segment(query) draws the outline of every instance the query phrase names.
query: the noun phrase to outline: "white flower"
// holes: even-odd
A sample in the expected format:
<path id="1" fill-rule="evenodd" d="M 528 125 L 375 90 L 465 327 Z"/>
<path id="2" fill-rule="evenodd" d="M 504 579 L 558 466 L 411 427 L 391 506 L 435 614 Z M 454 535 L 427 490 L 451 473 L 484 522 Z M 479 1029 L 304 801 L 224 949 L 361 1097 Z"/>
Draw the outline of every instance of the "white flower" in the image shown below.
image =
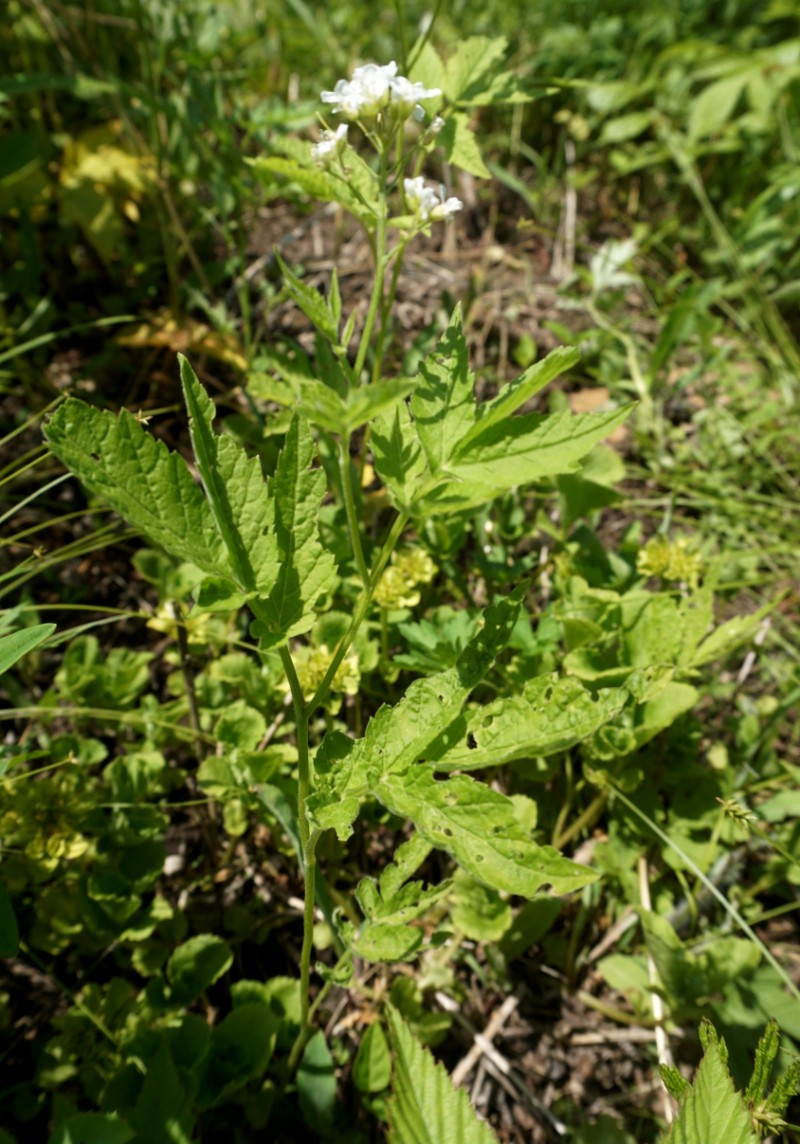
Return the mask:
<path id="1" fill-rule="evenodd" d="M 449 221 L 455 213 L 463 208 L 463 204 L 460 199 L 453 197 L 445 199 L 445 187 L 440 184 L 438 188 L 426 185 L 423 177 L 419 176 L 415 178 L 405 178 L 404 183 L 405 196 L 410 207 L 422 222 L 442 220 Z"/>
<path id="2" fill-rule="evenodd" d="M 343 115 L 350 120 L 375 118 L 383 109 L 390 108 L 400 118 L 408 118 L 420 100 L 441 95 L 440 89 L 426 89 L 422 84 L 397 75 L 397 65 L 395 60 L 386 65 L 367 64 L 355 69 L 350 81 L 344 80 L 338 81 L 333 91 L 322 91 L 321 96 L 322 101 L 332 105 L 333 112 Z"/>
<path id="3" fill-rule="evenodd" d="M 326 164 L 343 153 L 347 143 L 348 124 L 339 124 L 335 132 L 326 129 L 322 131 L 320 142 L 311 147 L 311 157 L 314 162 Z"/>
<path id="4" fill-rule="evenodd" d="M 391 81 L 391 104 L 397 111 L 400 117 L 405 118 L 414 113 L 421 100 L 433 98 L 442 94 L 440 89 L 426 89 L 422 83 L 413 82 L 402 76 L 398 76 Z"/>

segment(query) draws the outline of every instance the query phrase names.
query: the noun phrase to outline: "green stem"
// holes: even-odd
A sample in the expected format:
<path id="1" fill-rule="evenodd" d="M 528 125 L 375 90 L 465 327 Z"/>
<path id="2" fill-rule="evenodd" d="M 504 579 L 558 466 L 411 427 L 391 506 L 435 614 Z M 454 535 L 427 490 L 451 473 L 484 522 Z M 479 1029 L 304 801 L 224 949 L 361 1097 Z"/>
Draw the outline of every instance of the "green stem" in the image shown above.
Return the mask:
<path id="1" fill-rule="evenodd" d="M 368 583 L 365 587 L 347 633 L 343 638 L 337 649 L 326 673 L 315 694 L 306 706 L 306 715 L 310 716 L 327 697 L 331 683 L 355 636 L 368 611 L 375 588 L 409 518 L 407 514 L 400 513 L 395 519 L 371 572 Z"/>
<path id="2" fill-rule="evenodd" d="M 553 841 L 553 846 L 560 851 L 565 846 L 583 829 L 593 824 L 600 816 L 608 800 L 608 794 L 603 792 L 594 799 L 590 804 L 568 828 L 556 836 Z"/>
<path id="3" fill-rule="evenodd" d="M 354 368 L 354 374 L 357 380 L 361 375 L 383 295 L 386 257 L 386 194 L 387 168 L 385 147 L 381 147 L 380 156 L 380 186 L 382 206 L 377 220 L 375 252 L 376 271 L 374 284 L 364 328 L 362 332 Z"/>
<path id="4" fill-rule="evenodd" d="M 307 801 L 311 787 L 311 772 L 309 755 L 308 716 L 301 685 L 288 647 L 284 646 L 279 651 L 282 664 L 289 683 L 295 713 L 298 757 L 298 793 L 297 810 L 300 841 L 301 872 L 304 882 L 303 938 L 300 963 L 300 1028 L 298 1042 L 306 1037 L 309 1025 L 310 989 L 310 967 L 313 944 L 313 931 L 315 900 L 315 850 L 316 836 L 312 839 L 308 822 Z"/>
<path id="5" fill-rule="evenodd" d="M 407 242 L 403 242 L 393 251 L 394 261 L 388 295 L 385 299 L 381 311 L 381 319 L 372 373 L 372 383 L 376 384 L 380 378 L 383 362 L 388 321 L 388 315 L 392 312 Z"/>
<path id="6" fill-rule="evenodd" d="M 350 455 L 349 434 L 346 440 L 343 436 L 340 440 L 340 476 L 349 532 L 357 569 L 364 588 L 369 589 L 370 575 L 364 557 L 360 534 L 358 516 L 356 510 L 354 489 L 353 485 L 354 475 Z"/>

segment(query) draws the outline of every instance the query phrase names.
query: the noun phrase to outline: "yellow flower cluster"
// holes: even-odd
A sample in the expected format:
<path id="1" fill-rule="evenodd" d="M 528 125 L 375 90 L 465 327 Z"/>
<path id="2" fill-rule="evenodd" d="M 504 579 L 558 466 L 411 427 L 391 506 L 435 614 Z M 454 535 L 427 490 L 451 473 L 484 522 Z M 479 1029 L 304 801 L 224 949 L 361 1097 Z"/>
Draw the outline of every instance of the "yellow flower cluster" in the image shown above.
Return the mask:
<path id="1" fill-rule="evenodd" d="M 314 647 L 304 647 L 296 649 L 293 653 L 298 679 L 306 699 L 310 699 L 316 692 L 332 662 L 334 654 L 326 644 Z M 357 655 L 352 652 L 343 659 L 336 672 L 331 684 L 331 691 L 351 695 L 357 694 L 360 683 L 360 669 Z"/>
<path id="2" fill-rule="evenodd" d="M 417 585 L 429 583 L 434 577 L 438 569 L 432 559 L 422 548 L 406 549 L 394 555 L 391 565 L 385 570 L 376 588 L 374 598 L 379 606 L 387 610 L 394 610 L 413 607 L 420 602 L 420 594 Z"/>
<path id="3" fill-rule="evenodd" d="M 690 550 L 688 538 L 680 537 L 672 541 L 662 535 L 657 535 L 649 540 L 637 556 L 637 570 L 642 574 L 648 576 L 658 576 L 666 580 L 686 582 L 692 589 L 697 588 L 703 569 L 703 563 L 700 555 Z"/>

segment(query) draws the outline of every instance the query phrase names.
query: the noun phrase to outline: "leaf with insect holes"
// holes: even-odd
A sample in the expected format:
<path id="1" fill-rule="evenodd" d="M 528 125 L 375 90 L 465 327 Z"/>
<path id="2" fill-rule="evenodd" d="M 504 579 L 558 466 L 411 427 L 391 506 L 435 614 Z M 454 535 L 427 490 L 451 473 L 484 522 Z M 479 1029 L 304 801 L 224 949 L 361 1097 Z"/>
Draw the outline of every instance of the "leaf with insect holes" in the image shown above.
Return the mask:
<path id="1" fill-rule="evenodd" d="M 210 504 L 182 458 L 144 429 L 134 416 L 124 410 L 117 416 L 70 397 L 51 417 L 45 428 L 45 436 L 52 451 L 93 493 L 100 496 L 136 529 L 179 559 L 189 561 L 208 574 L 233 581 L 233 570 L 215 523 Z"/>
<path id="2" fill-rule="evenodd" d="M 308 631 L 316 620 L 316 604 L 336 585 L 337 575 L 334 557 L 323 545 L 319 535 L 319 510 L 326 491 L 325 471 L 311 467 L 315 454 L 314 443 L 308 426 L 299 417 L 294 417 L 279 457 L 275 474 L 270 480 L 269 489 L 275 508 L 275 528 L 279 557 L 279 570 L 275 584 L 267 599 L 259 602 L 253 633 L 261 637 L 262 647 L 273 647 L 287 638 Z"/>
<path id="3" fill-rule="evenodd" d="M 190 435 L 198 468 L 218 531 L 224 543 L 237 585 L 243 592 L 267 595 L 275 583 L 278 573 L 279 551 L 274 529 L 275 507 L 262 473 L 259 458 L 249 458 L 242 446 L 228 436 L 216 434 L 212 427 L 215 416 L 215 408 L 187 359 L 179 354 L 182 389 L 190 420 Z"/>
<path id="4" fill-rule="evenodd" d="M 464 714 L 458 739 L 437 755 L 428 755 L 436 770 L 467 770 L 500 765 L 522 758 L 543 757 L 566 750 L 587 738 L 620 712 L 631 696 L 626 688 L 606 689 L 592 693 L 577 679 L 560 677 L 553 673 L 526 681 L 518 694 L 502 697 Z"/>
<path id="5" fill-rule="evenodd" d="M 468 695 L 483 677 L 494 659 L 508 642 L 519 613 L 523 586 L 507 598 L 487 608 L 483 614 L 483 627 L 469 643 L 452 668 L 413 682 L 400 702 L 393 707 L 383 705 L 369 723 L 364 738 L 354 741 L 338 732 L 328 733 L 316 755 L 315 767 L 319 777 L 317 788 L 309 799 L 309 809 L 315 826 L 320 829 L 334 828 L 342 841 L 349 836 L 363 796 L 367 793 L 367 773 L 377 765 L 385 774 L 403 770 L 424 756 L 434 742 L 440 741 L 457 718 Z"/>
<path id="6" fill-rule="evenodd" d="M 382 773 L 376 769 L 368 777 L 369 790 L 378 801 L 394 814 L 412 821 L 423 838 L 435 847 L 447 852 L 479 881 L 496 889 L 531 898 L 544 885 L 551 885 L 555 893 L 566 893 L 580 888 L 596 879 L 596 873 L 565 858 L 551 846 L 539 846 L 518 822 L 513 801 L 463 774 L 440 782 L 427 764 L 417 764 L 400 773 Z"/>
<path id="7" fill-rule="evenodd" d="M 390 1144 L 441 1144 L 448 1140 L 458 1144 L 497 1144 L 497 1139 L 488 1125 L 478 1120 L 465 1090 L 454 1088 L 446 1070 L 414 1037 L 395 1008 L 388 1004 L 386 1008 L 393 1059 L 392 1094 L 387 1106 Z"/>

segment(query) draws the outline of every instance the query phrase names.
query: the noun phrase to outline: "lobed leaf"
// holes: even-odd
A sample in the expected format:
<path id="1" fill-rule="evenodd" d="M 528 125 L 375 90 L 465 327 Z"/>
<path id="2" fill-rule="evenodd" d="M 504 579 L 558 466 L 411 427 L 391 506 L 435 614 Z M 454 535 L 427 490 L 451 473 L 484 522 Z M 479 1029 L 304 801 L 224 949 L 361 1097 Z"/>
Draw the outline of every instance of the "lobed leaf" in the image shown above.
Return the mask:
<path id="1" fill-rule="evenodd" d="M 740 1096 L 736 1091 L 719 1044 L 712 1042 L 706 1046 L 704 1055 L 690 1090 L 682 1100 L 679 1117 L 662 1139 L 661 1144 L 756 1144 L 757 1138 L 752 1129 L 750 1117 Z"/>
<path id="2" fill-rule="evenodd" d="M 193 479 L 184 460 L 145 430 L 131 414 L 123 410 L 118 417 L 70 397 L 51 417 L 45 428 L 45 436 L 54 454 L 94 493 L 101 496 L 135 528 L 172 554 L 195 565 L 209 574 L 231 581 L 233 571 L 215 524 L 211 508 L 200 487 Z"/>
<path id="3" fill-rule="evenodd" d="M 367 773 L 376 767 L 385 774 L 401 771 L 425 756 L 431 744 L 441 737 L 456 719 L 469 693 L 483 677 L 496 656 L 508 642 L 518 615 L 523 588 L 484 611 L 482 629 L 468 644 L 453 667 L 429 677 L 413 681 L 401 701 L 393 707 L 382 706 L 368 725 L 365 737 L 354 742 L 338 732 L 327 735 L 316 757 L 315 766 L 321 777 L 318 788 L 309 798 L 309 810 L 318 829 L 334 828 L 343 840 L 349 836 L 351 825 L 357 816 L 361 797 L 367 793 Z"/>
<path id="4" fill-rule="evenodd" d="M 394 1066 L 392 1094 L 387 1106 L 390 1144 L 442 1144 L 445 1140 L 463 1144 L 497 1144 L 496 1137 L 488 1125 L 478 1120 L 463 1089 L 455 1089 L 443 1065 L 435 1061 L 430 1052 L 418 1043 L 396 1010 L 390 1004 L 386 1009 Z"/>
<path id="5" fill-rule="evenodd" d="M 551 885 L 555 893 L 566 893 L 580 888 L 597 878 L 594 872 L 565 858 L 553 847 L 537 845 L 519 824 L 511 799 L 464 775 L 438 781 L 429 765 L 419 764 L 399 774 L 372 772 L 368 780 L 370 792 L 391 812 L 412 821 L 421 835 L 434 846 L 447 852 L 479 881 L 496 889 L 531 898 L 544 885 Z"/>
<path id="6" fill-rule="evenodd" d="M 455 448 L 471 427 L 475 421 L 474 376 L 469 369 L 468 349 L 463 335 L 460 305 L 457 305 L 446 330 L 438 342 L 435 351 L 425 359 L 420 367 L 420 377 L 411 401 L 411 409 L 417 434 L 427 456 L 431 471 L 435 474 L 446 466 Z"/>
<path id="7" fill-rule="evenodd" d="M 238 587 L 245 592 L 269 593 L 277 578 L 279 553 L 274 530 L 275 509 L 262 473 L 259 458 L 249 458 L 243 447 L 228 436 L 215 434 L 212 428 L 216 410 L 187 359 L 179 354 L 182 389 L 190 420 L 190 432 L 194 454 L 218 531 L 227 551 Z"/>
<path id="8" fill-rule="evenodd" d="M 320 540 L 318 523 L 319 509 L 327 490 L 324 471 L 310 468 L 315 454 L 313 438 L 306 424 L 296 416 L 292 421 L 270 485 L 270 494 L 275 504 L 275 530 L 280 564 L 275 584 L 267 599 L 259 602 L 254 633 L 260 636 L 264 647 L 273 647 L 287 638 L 308 631 L 316 619 L 315 604 L 336 585 L 336 568 L 334 558 Z"/>

